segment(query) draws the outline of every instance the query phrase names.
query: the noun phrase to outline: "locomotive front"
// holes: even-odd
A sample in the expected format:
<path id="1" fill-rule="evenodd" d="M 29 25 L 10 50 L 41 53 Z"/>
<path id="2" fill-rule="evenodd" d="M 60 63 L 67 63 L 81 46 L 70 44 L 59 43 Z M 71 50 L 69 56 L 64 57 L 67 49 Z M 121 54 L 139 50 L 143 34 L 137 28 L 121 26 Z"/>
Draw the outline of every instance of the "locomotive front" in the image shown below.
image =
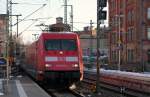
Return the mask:
<path id="1" fill-rule="evenodd" d="M 47 80 L 56 82 L 71 83 L 78 81 L 79 81 L 82 76 L 83 73 L 82 72 L 83 65 L 82 62 L 81 53 L 80 44 L 78 38 L 76 34 L 66 34 L 62 33 L 64 34 L 51 34 L 43 35 L 43 44 L 44 51 L 43 49 L 44 55 L 44 78 Z"/>

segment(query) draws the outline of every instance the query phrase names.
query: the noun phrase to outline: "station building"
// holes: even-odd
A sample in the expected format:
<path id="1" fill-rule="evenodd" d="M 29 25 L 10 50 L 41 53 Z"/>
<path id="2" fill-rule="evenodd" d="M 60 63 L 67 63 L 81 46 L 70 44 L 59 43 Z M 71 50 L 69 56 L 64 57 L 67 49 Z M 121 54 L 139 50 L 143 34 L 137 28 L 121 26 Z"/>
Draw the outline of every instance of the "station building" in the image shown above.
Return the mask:
<path id="1" fill-rule="evenodd" d="M 110 33 L 109 34 L 109 65 L 111 69 L 118 69 L 119 64 L 121 70 L 134 71 L 150 71 L 150 4 L 149 0 L 108 0 L 109 6 L 109 26 L 111 29 Z"/>

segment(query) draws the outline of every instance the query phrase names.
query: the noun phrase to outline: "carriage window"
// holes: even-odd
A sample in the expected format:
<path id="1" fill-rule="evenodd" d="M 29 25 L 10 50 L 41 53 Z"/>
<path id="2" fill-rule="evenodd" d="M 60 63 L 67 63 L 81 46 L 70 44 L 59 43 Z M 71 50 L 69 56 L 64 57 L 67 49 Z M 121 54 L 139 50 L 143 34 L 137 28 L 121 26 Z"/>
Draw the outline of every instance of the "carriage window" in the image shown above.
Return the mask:
<path id="1" fill-rule="evenodd" d="M 69 39 L 71 40 L 69 40 L 65 39 L 67 40 L 63 40 L 61 41 L 62 45 L 62 50 L 76 50 L 77 48 L 76 41 L 74 40 Z"/>
<path id="2" fill-rule="evenodd" d="M 45 46 L 46 50 L 60 50 L 60 40 L 55 40 L 51 39 L 53 40 L 46 40 L 45 42 Z"/>
<path id="3" fill-rule="evenodd" d="M 45 43 L 45 49 L 48 50 L 77 50 L 76 40 L 71 39 L 67 39 L 63 40 L 64 39 L 57 39 L 59 40 L 55 39 L 49 39 L 51 40 L 46 40 Z"/>

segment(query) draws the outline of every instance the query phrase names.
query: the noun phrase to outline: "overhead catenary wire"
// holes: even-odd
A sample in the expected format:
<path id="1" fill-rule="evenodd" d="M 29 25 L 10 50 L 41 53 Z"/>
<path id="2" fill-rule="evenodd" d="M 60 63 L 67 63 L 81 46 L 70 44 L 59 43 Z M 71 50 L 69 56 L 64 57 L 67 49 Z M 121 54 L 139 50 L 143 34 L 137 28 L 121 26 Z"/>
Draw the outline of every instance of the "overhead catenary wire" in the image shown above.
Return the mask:
<path id="1" fill-rule="evenodd" d="M 19 36 L 28 29 L 34 24 L 38 21 L 36 20 L 33 22 L 28 26 L 21 32 L 17 35 Z"/>
<path id="2" fill-rule="evenodd" d="M 28 31 L 43 31 L 41 30 L 32 29 L 28 30 L 27 29 L 21 32 L 22 33 Z M 74 27 L 73 28 L 77 30 L 75 31 L 82 31 L 78 29 L 79 28 Z M 32 23 L 32 25 L 33 25 L 33 24 Z M 29 29 L 29 28 L 28 27 L 28 29 Z"/>
<path id="3" fill-rule="evenodd" d="M 72 27 L 78 31 L 80 31 L 78 28 L 74 27 Z"/>
<path id="4" fill-rule="evenodd" d="M 42 8 L 46 5 L 48 4 L 43 4 L 43 6 L 39 8 L 30 14 L 26 16 L 22 19 L 21 18 L 19 22 L 18 20 L 18 22 L 13 24 L 12 26 L 14 26 L 18 23 L 23 22 L 21 21 L 26 21 L 31 20 L 29 19 L 27 20 L 25 19 L 32 15 L 36 12 Z M 20 4 L 32 4 L 32 3 L 28 3 L 25 2 L 21 3 L 17 3 Z M 55 11 L 58 10 L 59 10 L 63 7 L 61 6 L 62 7 L 57 9 L 54 11 L 58 13 L 60 11 Z M 39 19 L 45 19 L 43 18 L 36 18 Z M 32 20 L 34 20 L 34 19 L 30 19 Z M 50 1 L 52 0 L 47 0 Z M 51 16 L 50 18 L 52 18 Z M 34 5 L 35 4 L 33 4 L 33 5 Z"/>
<path id="5" fill-rule="evenodd" d="M 74 22 L 72 23 L 84 24 L 90 24 L 87 22 Z M 96 22 L 93 22 L 93 24 L 96 24 Z"/>
<path id="6" fill-rule="evenodd" d="M 59 13 L 60 9 L 62 9 L 62 6 L 60 6 L 60 7 L 54 10 L 54 12 L 51 12 L 51 13 L 55 13 L 55 14 L 53 14 L 53 16 L 55 15 L 56 13 Z M 35 18 L 35 19 L 50 19 L 50 18 L 55 18 L 55 17 Z M 45 4 L 48 5 L 49 9 L 50 9 L 51 0 L 46 0 L 47 2 L 50 2 L 48 4 Z M 29 20 L 33 20 L 33 19 L 28 19 L 26 20 L 26 19 L 21 19 L 20 21 L 29 21 Z M 30 4 L 32 5 L 32 3 L 29 3 Z M 21 3 L 21 4 L 24 4 L 24 3 Z M 25 3 L 25 4 L 28 4 L 28 3 Z M 50 16 L 50 14 L 48 16 Z M 20 4 L 20 3 L 19 3 Z M 34 4 L 33 4 L 34 5 Z M 41 4 L 40 4 L 41 5 Z M 40 8 L 39 9 L 40 9 Z M 47 22 L 47 21 L 46 22 Z"/>
<path id="7" fill-rule="evenodd" d="M 26 30 L 22 32 L 33 31 L 40 31 L 42 30 L 31 29 L 30 30 Z"/>
<path id="8" fill-rule="evenodd" d="M 56 14 L 56 13 L 60 13 L 61 10 L 59 10 L 63 8 L 63 6 L 60 6 L 60 7 L 54 10 L 54 12 L 52 12 L 54 17 Z"/>
<path id="9" fill-rule="evenodd" d="M 27 5 L 44 5 L 39 3 L 34 3 L 22 2 L 23 3 L 18 3 L 16 4 Z"/>
<path id="10" fill-rule="evenodd" d="M 56 9 L 56 8 L 54 9 L 55 8 L 52 6 L 56 4 L 56 1 L 55 3 L 52 3 L 56 0 L 47 0 L 49 1 L 48 6 L 49 4 L 48 8 L 49 10 L 53 9 L 55 10 L 53 10 L 51 13 L 54 13 L 51 15 L 55 16 L 56 13 L 60 13 L 60 9 L 64 8 L 62 7 L 64 6 L 61 6 Z M 63 3 L 60 1 L 62 0 L 58 0 L 57 4 L 58 3 L 59 4 Z M 49 13 L 49 15 L 50 15 L 50 14 Z"/>
<path id="11" fill-rule="evenodd" d="M 47 20 L 55 17 L 45 17 L 43 18 L 38 18 L 28 19 L 24 19 L 24 22 L 25 21 L 29 21 L 32 20 L 30 21 L 37 20 L 41 20 L 44 19 L 42 20 L 46 19 Z M 23 20 L 23 19 L 19 19 L 22 20 Z"/>
<path id="12" fill-rule="evenodd" d="M 26 16 L 24 18 L 13 25 L 11 26 L 15 26 L 16 24 L 21 22 L 24 21 L 24 20 L 32 15 L 42 8 L 46 6 L 46 4 L 42 4 L 44 5 L 42 6 L 33 12 Z"/>

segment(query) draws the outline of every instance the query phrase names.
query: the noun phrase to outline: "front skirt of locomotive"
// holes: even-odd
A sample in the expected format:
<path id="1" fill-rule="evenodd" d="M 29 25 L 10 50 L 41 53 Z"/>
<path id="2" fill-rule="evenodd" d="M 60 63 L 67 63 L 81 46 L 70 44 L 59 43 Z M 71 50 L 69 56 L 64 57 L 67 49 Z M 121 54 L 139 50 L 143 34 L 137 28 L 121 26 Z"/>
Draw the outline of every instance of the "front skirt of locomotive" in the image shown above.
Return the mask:
<path id="1" fill-rule="evenodd" d="M 46 80 L 52 81 L 58 83 L 62 83 L 71 84 L 75 82 L 79 81 L 81 76 L 80 71 L 58 71 L 60 72 L 56 71 L 58 72 L 54 71 L 45 71 L 44 78 L 45 76 Z"/>

